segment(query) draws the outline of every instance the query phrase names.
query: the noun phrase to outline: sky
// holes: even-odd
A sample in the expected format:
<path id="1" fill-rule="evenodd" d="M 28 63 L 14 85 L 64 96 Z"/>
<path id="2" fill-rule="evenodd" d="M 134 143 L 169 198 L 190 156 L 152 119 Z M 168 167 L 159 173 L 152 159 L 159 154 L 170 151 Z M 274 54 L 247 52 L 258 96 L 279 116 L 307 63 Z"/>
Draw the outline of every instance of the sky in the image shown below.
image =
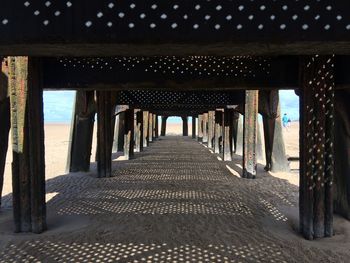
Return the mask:
<path id="1" fill-rule="evenodd" d="M 71 121 L 73 106 L 74 105 L 75 93 L 74 91 L 44 91 L 44 114 L 46 123 L 70 123 Z M 294 121 L 299 120 L 299 98 L 295 94 L 293 90 L 281 90 L 280 93 L 281 108 L 282 114 L 287 113 L 290 118 Z M 167 121 L 174 123 L 180 123 L 182 119 L 178 118 L 171 118 Z"/>

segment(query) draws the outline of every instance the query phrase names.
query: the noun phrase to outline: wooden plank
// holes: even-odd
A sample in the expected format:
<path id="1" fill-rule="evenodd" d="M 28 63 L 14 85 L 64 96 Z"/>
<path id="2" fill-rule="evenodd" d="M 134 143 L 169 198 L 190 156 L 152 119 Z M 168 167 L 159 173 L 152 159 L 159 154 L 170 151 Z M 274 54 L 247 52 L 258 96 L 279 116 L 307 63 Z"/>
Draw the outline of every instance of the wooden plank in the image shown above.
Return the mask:
<path id="1" fill-rule="evenodd" d="M 224 129 L 223 148 L 223 160 L 226 161 L 232 161 L 232 148 L 233 138 L 232 140 L 233 134 L 233 115 L 234 113 L 232 109 L 225 109 L 224 112 Z"/>
<path id="2" fill-rule="evenodd" d="M 308 239 L 314 239 L 333 235 L 333 196 L 332 191 L 334 168 L 334 89 L 334 66 L 333 57 L 329 56 L 314 56 L 303 58 L 300 69 L 302 74 L 301 107 L 301 117 L 300 145 L 301 149 L 300 168 L 300 207 L 300 230 L 304 237 Z"/>
<path id="3" fill-rule="evenodd" d="M 192 116 L 192 139 L 196 139 L 196 122 L 197 124 L 196 120 L 196 116 Z"/>
<path id="4" fill-rule="evenodd" d="M 254 179 L 256 177 L 257 161 L 256 151 L 257 137 L 257 130 L 258 108 L 258 97 L 259 91 L 246 91 L 246 97 L 244 113 L 244 125 L 243 130 L 244 128 L 243 137 L 243 172 L 242 177 L 250 179 Z"/>
<path id="5" fill-rule="evenodd" d="M 188 136 L 188 117 L 186 116 L 187 117 L 182 117 L 183 127 L 183 136 Z"/>
<path id="6" fill-rule="evenodd" d="M 9 83 L 11 103 L 11 122 L 13 149 L 12 177 L 13 185 L 13 200 L 15 227 L 15 232 L 29 232 L 40 233 L 47 229 L 46 222 L 45 185 L 45 164 L 44 141 L 43 108 L 43 92 L 41 84 L 41 64 L 39 59 L 24 57 L 9 57 Z"/>
<path id="7" fill-rule="evenodd" d="M 143 146 L 144 148 L 148 147 L 149 139 L 148 140 L 149 134 L 149 112 L 147 111 L 143 111 Z"/>
<path id="8" fill-rule="evenodd" d="M 169 116 L 162 116 L 161 129 L 161 136 L 166 136 L 167 121 L 168 117 Z"/>
<path id="9" fill-rule="evenodd" d="M 107 177 L 111 177 L 112 173 L 111 169 L 112 163 L 112 112 L 111 91 L 96 91 L 97 105 L 97 149 L 98 177 L 102 178 Z"/>
<path id="10" fill-rule="evenodd" d="M 135 110 L 136 114 L 136 118 L 135 135 L 135 152 L 139 152 L 143 151 L 143 111 L 139 110 Z"/>
<path id="11" fill-rule="evenodd" d="M 0 122 L 1 120 L 0 127 L 0 209 L 1 207 L 1 200 L 4 178 L 4 173 L 9 140 L 9 133 L 11 124 L 10 121 L 10 101 L 8 89 L 8 64 L 7 59 L 1 60 L 0 79 Z"/>
<path id="12" fill-rule="evenodd" d="M 129 109 L 125 111 L 125 116 L 126 120 L 125 124 L 124 141 L 124 156 L 126 160 L 130 160 L 134 155 L 134 122 L 135 116 L 134 111 L 133 109 Z"/>
<path id="13" fill-rule="evenodd" d="M 75 105 L 73 114 L 72 118 L 71 131 L 71 136 L 69 144 L 69 151 L 67 161 L 67 172 L 78 172 L 80 171 L 85 172 L 89 171 L 90 167 L 90 162 L 92 145 L 94 124 L 95 119 L 96 109 L 94 97 L 94 92 L 90 91 L 77 91 L 75 101 Z"/>

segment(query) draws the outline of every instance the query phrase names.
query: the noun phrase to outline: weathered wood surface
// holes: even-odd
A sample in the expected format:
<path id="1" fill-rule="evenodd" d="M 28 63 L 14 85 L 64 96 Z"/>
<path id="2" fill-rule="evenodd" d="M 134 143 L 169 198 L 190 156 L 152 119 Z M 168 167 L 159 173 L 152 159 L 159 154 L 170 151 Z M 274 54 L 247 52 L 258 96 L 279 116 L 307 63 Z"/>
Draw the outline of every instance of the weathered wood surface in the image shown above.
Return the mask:
<path id="1" fill-rule="evenodd" d="M 162 116 L 161 127 L 161 136 L 166 136 L 167 121 L 168 117 L 166 116 Z"/>
<path id="2" fill-rule="evenodd" d="M 141 110 L 135 110 L 136 114 L 136 118 L 135 135 L 135 152 L 139 152 L 143 151 L 143 111 Z"/>
<path id="3" fill-rule="evenodd" d="M 114 138 L 113 145 L 113 152 L 123 152 L 124 150 L 124 139 L 125 115 L 125 111 L 121 111 L 116 117 L 115 126 Z"/>
<path id="4" fill-rule="evenodd" d="M 300 230 L 304 237 L 311 240 L 317 238 L 333 236 L 333 191 L 334 155 L 334 67 L 333 56 L 315 56 L 303 58 L 301 62 L 302 86 L 300 93 L 301 101 L 300 114 L 301 118 L 300 141 L 300 189 L 299 200 Z"/>
<path id="5" fill-rule="evenodd" d="M 281 113 L 279 94 L 278 89 L 273 91 L 261 91 L 259 98 L 259 111 L 262 115 L 263 119 L 264 132 L 265 146 L 265 153 L 266 163 L 265 170 L 275 172 L 287 172 L 291 169 L 289 169 L 288 161 L 286 156 L 285 145 L 283 137 L 282 125 L 281 118 L 282 118 Z"/>
<path id="6" fill-rule="evenodd" d="M 90 167 L 90 162 L 92 145 L 94 124 L 96 111 L 95 99 L 95 95 L 93 91 L 77 91 L 75 100 L 75 104 L 74 111 L 72 117 L 71 132 L 69 144 L 69 149 L 67 161 L 67 172 L 78 172 L 80 171 L 85 172 L 89 171 Z"/>
<path id="7" fill-rule="evenodd" d="M 204 113 L 203 116 L 203 126 L 202 124 L 203 130 L 203 143 L 208 143 L 208 113 Z"/>
<path id="8" fill-rule="evenodd" d="M 198 115 L 198 125 L 197 123 L 198 129 L 198 141 L 201 142 L 203 141 L 203 114 L 199 114 L 201 115 Z"/>
<path id="9" fill-rule="evenodd" d="M 153 113 L 149 112 L 148 125 L 148 142 L 153 142 L 153 119 L 154 119 L 153 117 Z"/>
<path id="10" fill-rule="evenodd" d="M 10 121 L 10 101 L 8 89 L 8 63 L 6 58 L 2 61 L 0 60 L 1 64 L 0 73 L 0 209 L 1 207 L 1 200 L 3 185 L 4 177 L 4 173 L 9 140 L 9 133 L 11 124 Z"/>
<path id="11" fill-rule="evenodd" d="M 242 177 L 252 179 L 256 178 L 257 160 L 256 152 L 257 138 L 257 132 L 258 110 L 258 101 L 259 91 L 246 91 L 246 99 L 245 103 L 244 112 L 243 143 L 243 172 Z"/>
<path id="12" fill-rule="evenodd" d="M 350 109 L 349 105 L 350 97 L 350 92 L 347 90 L 340 90 L 336 91 L 335 98 L 335 115 L 336 119 L 335 124 L 335 174 L 334 182 L 335 180 L 334 195 L 334 208 L 335 212 L 341 215 L 350 220 Z"/>
<path id="13" fill-rule="evenodd" d="M 208 114 L 208 147 L 210 148 L 214 148 L 215 140 L 215 111 L 209 111 Z"/>
<path id="14" fill-rule="evenodd" d="M 113 141 L 112 136 L 112 110 L 111 91 L 96 91 L 97 109 L 97 159 L 98 173 L 98 177 L 102 178 L 111 176 L 112 152 L 112 145 Z"/>
<path id="15" fill-rule="evenodd" d="M 159 138 L 159 117 L 156 113 L 155 116 L 155 138 Z"/>
<path id="16" fill-rule="evenodd" d="M 196 139 L 197 135 L 196 137 L 196 122 L 197 124 L 196 116 L 192 116 L 192 138 L 195 139 Z"/>
<path id="17" fill-rule="evenodd" d="M 223 136 L 222 131 L 223 115 L 223 111 L 219 110 L 218 110 L 214 112 L 214 119 L 215 119 L 213 127 L 214 129 L 214 152 L 218 154 L 219 154 L 222 149 L 221 148 L 221 143 L 223 139 L 222 136 Z"/>
<path id="18" fill-rule="evenodd" d="M 223 157 L 224 161 L 232 161 L 232 153 L 233 133 L 233 121 L 234 113 L 232 109 L 225 109 L 224 112 L 224 127 L 223 146 Z"/>
<path id="19" fill-rule="evenodd" d="M 149 112 L 147 111 L 143 111 L 143 146 L 144 148 L 148 147 L 149 141 L 148 136 L 149 138 Z"/>
<path id="20" fill-rule="evenodd" d="M 39 59 L 24 57 L 11 57 L 9 60 L 9 84 L 11 103 L 11 123 L 13 151 L 12 176 L 13 188 L 13 205 L 15 228 L 15 232 L 29 232 L 40 233 L 47 229 L 46 222 L 45 183 L 45 163 L 44 140 L 43 109 L 43 92 L 41 84 L 41 64 Z"/>
<path id="21" fill-rule="evenodd" d="M 125 118 L 124 145 L 124 156 L 126 160 L 130 160 L 134 155 L 134 118 L 135 116 L 134 111 L 133 109 L 129 109 L 125 111 Z"/>
<path id="22" fill-rule="evenodd" d="M 242 149 L 242 145 L 240 148 L 240 151 L 238 151 L 238 128 L 239 126 L 240 114 L 236 111 L 233 112 L 232 121 L 232 130 L 233 136 L 232 134 L 233 143 L 232 141 L 233 148 L 233 152 L 237 154 L 241 154 Z"/>
<path id="23" fill-rule="evenodd" d="M 186 116 L 187 117 L 182 117 L 183 129 L 183 136 L 188 136 L 188 117 Z"/>

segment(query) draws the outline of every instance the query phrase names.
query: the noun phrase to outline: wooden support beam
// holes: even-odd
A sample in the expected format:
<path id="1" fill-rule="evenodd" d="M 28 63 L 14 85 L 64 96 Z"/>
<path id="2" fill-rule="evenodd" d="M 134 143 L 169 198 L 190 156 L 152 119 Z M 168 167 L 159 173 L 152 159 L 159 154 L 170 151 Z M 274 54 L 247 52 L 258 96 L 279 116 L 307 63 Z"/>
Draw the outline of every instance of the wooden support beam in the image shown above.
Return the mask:
<path id="1" fill-rule="evenodd" d="M 256 177 L 257 161 L 256 151 L 257 137 L 257 132 L 258 110 L 258 97 L 259 91 L 246 91 L 246 97 L 244 111 L 244 116 L 243 149 L 243 171 L 242 178 L 254 179 Z"/>
<path id="2" fill-rule="evenodd" d="M 233 119 L 234 113 L 232 109 L 225 109 L 224 112 L 224 124 L 223 153 L 223 160 L 226 161 L 232 161 L 232 156 L 233 130 Z"/>
<path id="3" fill-rule="evenodd" d="M 147 111 L 143 111 L 143 146 L 144 148 L 148 147 L 149 141 L 148 136 L 149 138 L 149 112 Z"/>
<path id="4" fill-rule="evenodd" d="M 214 152 L 218 154 L 220 153 L 221 149 L 221 143 L 223 134 L 222 133 L 223 112 L 218 110 L 218 111 L 213 112 L 215 113 L 215 121 L 214 126 L 215 130 L 214 135 L 215 133 L 214 140 Z"/>
<path id="5" fill-rule="evenodd" d="M 125 120 L 125 111 L 121 112 L 116 116 L 115 127 L 114 137 L 113 148 L 113 152 L 123 152 L 124 150 L 124 138 Z"/>
<path id="6" fill-rule="evenodd" d="M 265 153 L 266 163 L 265 170 L 275 172 L 287 172 L 291 169 L 289 169 L 288 161 L 286 156 L 285 147 L 282 128 L 280 103 L 278 90 L 273 90 L 271 91 L 264 91 L 260 93 L 259 100 L 259 111 L 263 117 L 264 134 L 265 144 Z"/>
<path id="7" fill-rule="evenodd" d="M 148 124 L 148 142 L 153 142 L 153 115 L 150 111 L 149 113 Z"/>
<path id="8" fill-rule="evenodd" d="M 95 102 L 95 97 L 93 91 L 77 91 L 75 101 L 75 105 L 73 114 L 72 118 L 70 139 L 69 142 L 69 149 L 67 161 L 67 165 L 66 172 L 78 172 L 80 171 L 85 172 L 89 171 L 90 167 L 90 162 L 92 145 L 94 124 L 96 111 Z"/>
<path id="9" fill-rule="evenodd" d="M 335 124 L 335 158 L 336 162 L 335 169 L 335 185 L 334 194 L 335 192 L 334 201 L 334 211 L 337 213 L 350 220 L 350 109 L 349 105 L 350 97 L 350 90 L 340 90 L 336 91 L 335 98 L 335 108 L 336 112 L 335 115 L 336 119 Z"/>
<path id="10" fill-rule="evenodd" d="M 198 141 L 201 141 L 199 142 L 203 141 L 203 114 L 199 114 L 201 115 L 198 115 L 198 126 L 197 124 L 198 128 Z"/>
<path id="11" fill-rule="evenodd" d="M 192 116 L 192 139 L 196 139 L 196 116 Z"/>
<path id="12" fill-rule="evenodd" d="M 98 125 L 97 134 L 97 153 L 98 173 L 98 177 L 102 178 L 111 176 L 112 150 L 112 112 L 111 91 L 96 91 L 97 109 L 97 127 Z"/>
<path id="13" fill-rule="evenodd" d="M 166 132 L 167 122 L 168 116 L 162 116 L 161 131 L 161 136 L 166 136 Z"/>
<path id="14" fill-rule="evenodd" d="M 133 109 L 129 109 L 125 111 L 125 118 L 124 145 L 124 157 L 127 159 L 125 160 L 129 160 L 133 157 L 134 153 L 134 111 Z"/>
<path id="15" fill-rule="evenodd" d="M 203 126 L 202 124 L 203 128 L 203 143 L 208 143 L 208 113 L 204 113 L 203 116 Z"/>
<path id="16" fill-rule="evenodd" d="M 1 200 L 4 178 L 4 173 L 9 140 L 9 133 L 11 125 L 10 118 L 10 101 L 8 89 L 8 63 L 7 59 L 3 59 L 5 60 L 0 61 L 1 65 L 0 72 L 0 209 L 1 207 Z"/>
<path id="17" fill-rule="evenodd" d="M 136 118 L 135 135 L 135 152 L 139 152 L 143 151 L 143 111 L 139 110 L 135 110 L 136 114 Z"/>
<path id="18" fill-rule="evenodd" d="M 215 130 L 215 111 L 209 111 L 208 114 L 208 147 L 210 148 L 214 148 L 214 144 Z"/>
<path id="19" fill-rule="evenodd" d="M 299 200 L 300 231 L 305 238 L 310 240 L 315 238 L 328 237 L 333 235 L 333 194 L 334 152 L 334 63 L 332 56 L 302 57 L 300 71 L 302 78 L 300 97 L 301 101 L 300 108 L 301 127 L 300 132 L 300 189 Z"/>
<path id="20" fill-rule="evenodd" d="M 183 136 L 188 136 L 188 117 L 186 116 L 187 117 L 182 117 L 183 127 Z"/>
<path id="21" fill-rule="evenodd" d="M 232 135 L 233 143 L 232 141 L 233 148 L 233 152 L 239 154 L 238 149 L 238 132 L 239 120 L 240 114 L 236 111 L 233 112 L 232 121 L 232 129 L 233 137 Z"/>
<path id="22" fill-rule="evenodd" d="M 43 93 L 41 75 L 41 64 L 39 59 L 24 57 L 9 57 L 9 84 L 11 103 L 11 121 L 13 157 L 12 170 L 13 194 L 13 205 L 15 228 L 15 232 L 29 232 L 40 233 L 47 229 L 46 222 L 45 185 L 45 161 L 44 142 Z"/>

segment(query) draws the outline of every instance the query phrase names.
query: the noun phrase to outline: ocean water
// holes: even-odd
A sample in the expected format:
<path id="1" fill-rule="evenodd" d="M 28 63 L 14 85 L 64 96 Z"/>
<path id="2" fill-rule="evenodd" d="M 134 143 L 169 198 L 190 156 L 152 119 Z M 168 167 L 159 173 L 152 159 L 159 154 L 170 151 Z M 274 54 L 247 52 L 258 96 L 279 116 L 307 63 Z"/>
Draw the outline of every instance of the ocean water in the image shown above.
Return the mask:
<path id="1" fill-rule="evenodd" d="M 75 93 L 74 91 L 44 91 L 44 113 L 45 123 L 70 123 L 71 121 L 73 106 L 74 105 Z M 294 91 L 286 90 L 282 90 L 280 93 L 281 106 L 282 114 L 287 113 L 290 118 L 294 121 L 299 120 L 299 99 L 297 95 L 295 95 Z M 181 123 L 181 118 L 170 118 L 168 122 L 175 123 Z"/>

